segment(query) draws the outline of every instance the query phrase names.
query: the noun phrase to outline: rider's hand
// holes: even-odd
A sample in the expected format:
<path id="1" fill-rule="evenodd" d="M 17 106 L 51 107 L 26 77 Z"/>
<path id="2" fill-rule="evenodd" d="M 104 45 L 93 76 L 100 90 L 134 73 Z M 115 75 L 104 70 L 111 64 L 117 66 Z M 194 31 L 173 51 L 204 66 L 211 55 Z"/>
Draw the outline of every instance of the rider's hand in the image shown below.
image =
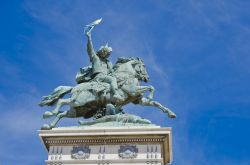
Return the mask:
<path id="1" fill-rule="evenodd" d="M 86 32 L 86 36 L 88 37 L 91 37 L 91 31 L 90 30 Z"/>
<path id="2" fill-rule="evenodd" d="M 85 35 L 88 37 L 92 36 L 91 35 L 91 32 L 93 28 L 94 27 L 86 26 L 84 30 Z"/>

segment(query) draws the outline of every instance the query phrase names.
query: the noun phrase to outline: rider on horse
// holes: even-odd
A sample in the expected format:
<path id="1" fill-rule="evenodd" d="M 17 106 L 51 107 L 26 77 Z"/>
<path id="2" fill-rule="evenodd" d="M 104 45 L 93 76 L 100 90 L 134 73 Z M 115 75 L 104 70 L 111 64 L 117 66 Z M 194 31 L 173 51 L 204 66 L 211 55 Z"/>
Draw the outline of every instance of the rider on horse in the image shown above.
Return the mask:
<path id="1" fill-rule="evenodd" d="M 109 75 L 109 74 L 113 72 L 113 68 L 112 64 L 108 59 L 113 49 L 106 44 L 105 46 L 101 46 L 99 50 L 96 53 L 93 47 L 91 36 L 91 31 L 96 24 L 93 24 L 91 28 L 85 29 L 85 33 L 88 39 L 87 44 L 87 50 L 92 66 L 87 68 L 83 68 L 83 70 L 86 69 L 85 71 L 87 71 L 88 75 L 86 76 L 90 77 L 89 80 L 94 79 L 99 82 L 104 82 L 110 84 L 110 88 L 113 95 L 113 99 L 118 100 L 116 101 L 121 101 L 123 98 L 119 95 L 118 91 L 118 87 L 116 78 Z M 79 76 L 78 78 L 77 76 L 77 82 L 80 83 L 82 82 L 80 81 L 78 81 Z"/>

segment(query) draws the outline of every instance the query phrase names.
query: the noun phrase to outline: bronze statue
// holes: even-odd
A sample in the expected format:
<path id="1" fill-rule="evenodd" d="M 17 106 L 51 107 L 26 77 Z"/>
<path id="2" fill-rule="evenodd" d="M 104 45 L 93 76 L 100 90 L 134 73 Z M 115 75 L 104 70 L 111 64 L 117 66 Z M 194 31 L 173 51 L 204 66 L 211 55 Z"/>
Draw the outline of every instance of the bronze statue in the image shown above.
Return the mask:
<path id="1" fill-rule="evenodd" d="M 119 121 L 128 121 L 149 124 L 148 120 L 144 119 L 139 120 L 137 116 L 134 116 L 134 120 L 131 119 L 134 115 L 121 115 L 124 113 L 122 109 L 123 106 L 129 103 L 139 104 L 146 106 L 153 106 L 159 108 L 171 118 L 175 118 L 176 116 L 171 110 L 165 107 L 158 102 L 153 100 L 154 88 L 151 86 L 141 86 L 140 81 L 148 82 L 149 78 L 144 63 L 141 59 L 136 57 L 123 58 L 119 58 L 113 68 L 111 62 L 107 59 L 112 52 L 112 48 L 107 45 L 101 47 L 95 54 L 91 39 L 91 32 L 95 26 L 101 22 L 101 18 L 85 27 L 85 33 L 88 39 L 87 50 L 92 65 L 81 69 L 75 78 L 78 84 L 74 87 L 66 86 L 58 86 L 50 95 L 43 97 L 42 102 L 38 105 L 42 106 L 47 105 L 49 106 L 56 105 L 55 109 L 52 112 L 46 111 L 43 117 L 46 118 L 55 117 L 51 124 L 45 124 L 41 129 L 50 129 L 54 127 L 60 119 L 66 117 L 73 118 L 80 117 L 89 118 L 93 117 L 97 119 L 95 122 L 89 122 L 84 124 L 84 122 L 80 121 L 80 125 L 88 125 L 90 123 L 114 121 L 114 120 L 123 118 L 125 119 Z M 63 105 L 69 105 L 70 109 L 63 112 L 59 110 Z M 71 94 L 70 98 L 65 99 L 61 98 L 67 93 Z M 143 96 L 146 91 L 150 92 L 147 98 Z"/>
<path id="2" fill-rule="evenodd" d="M 99 50 L 96 53 L 93 47 L 91 35 L 92 28 L 88 28 L 84 30 L 88 40 L 87 43 L 87 50 L 90 60 L 90 61 L 92 64 L 92 68 L 91 77 L 96 79 L 96 81 L 100 82 L 104 82 L 110 84 L 111 89 L 110 87 L 112 93 L 114 94 L 113 97 L 113 98 L 118 100 L 122 100 L 122 97 L 119 95 L 118 90 L 117 81 L 115 77 L 110 75 L 109 74 L 113 72 L 113 68 L 112 64 L 108 59 L 112 52 L 112 48 L 108 46 L 108 44 L 104 45 L 106 46 L 101 46 Z M 86 27 L 91 27 L 91 24 L 93 27 L 97 24 L 92 23 Z M 98 20 L 101 20 L 97 22 L 99 22 L 102 20 L 100 19 Z"/>

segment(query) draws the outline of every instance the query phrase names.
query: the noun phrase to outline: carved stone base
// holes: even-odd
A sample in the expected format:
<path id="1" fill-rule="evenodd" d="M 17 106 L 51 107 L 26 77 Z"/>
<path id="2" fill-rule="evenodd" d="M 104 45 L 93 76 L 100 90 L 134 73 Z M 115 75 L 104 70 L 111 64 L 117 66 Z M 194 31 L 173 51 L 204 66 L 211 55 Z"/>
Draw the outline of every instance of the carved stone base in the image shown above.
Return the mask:
<path id="1" fill-rule="evenodd" d="M 110 164 L 115 165 L 144 165 L 148 164 L 161 165 L 172 162 L 172 134 L 171 128 L 161 128 L 157 126 L 139 126 L 135 127 L 131 126 L 127 127 L 122 127 L 71 127 L 57 128 L 50 130 L 40 130 L 39 135 L 48 152 L 48 160 L 46 160 L 46 165 L 106 165 Z"/>

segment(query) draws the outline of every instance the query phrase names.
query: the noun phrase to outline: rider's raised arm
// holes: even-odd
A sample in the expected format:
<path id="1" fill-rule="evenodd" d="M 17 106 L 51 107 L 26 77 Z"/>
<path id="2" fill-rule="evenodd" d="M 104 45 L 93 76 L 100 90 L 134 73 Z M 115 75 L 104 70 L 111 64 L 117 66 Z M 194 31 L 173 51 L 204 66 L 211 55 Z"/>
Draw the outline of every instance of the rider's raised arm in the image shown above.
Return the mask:
<path id="1" fill-rule="evenodd" d="M 87 43 L 87 51 L 91 62 L 97 58 L 98 58 L 98 57 L 95 52 L 93 47 L 91 35 L 89 32 L 87 35 L 88 40 Z"/>

